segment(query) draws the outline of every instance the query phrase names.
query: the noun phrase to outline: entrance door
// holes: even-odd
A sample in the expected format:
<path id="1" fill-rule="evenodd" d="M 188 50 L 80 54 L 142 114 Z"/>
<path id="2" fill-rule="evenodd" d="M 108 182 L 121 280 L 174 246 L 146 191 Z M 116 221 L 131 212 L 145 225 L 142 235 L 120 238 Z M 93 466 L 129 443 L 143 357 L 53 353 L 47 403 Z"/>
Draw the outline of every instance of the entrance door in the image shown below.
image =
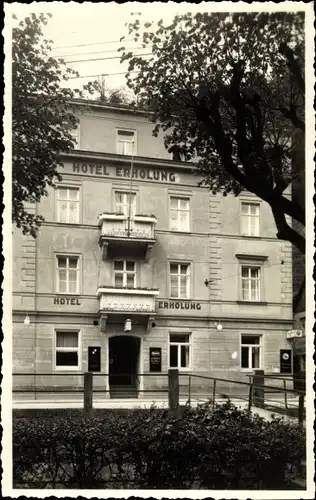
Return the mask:
<path id="1" fill-rule="evenodd" d="M 110 386 L 126 385 L 136 387 L 136 379 L 140 349 L 140 339 L 135 337 L 125 336 L 118 336 L 109 338 L 109 382 Z"/>

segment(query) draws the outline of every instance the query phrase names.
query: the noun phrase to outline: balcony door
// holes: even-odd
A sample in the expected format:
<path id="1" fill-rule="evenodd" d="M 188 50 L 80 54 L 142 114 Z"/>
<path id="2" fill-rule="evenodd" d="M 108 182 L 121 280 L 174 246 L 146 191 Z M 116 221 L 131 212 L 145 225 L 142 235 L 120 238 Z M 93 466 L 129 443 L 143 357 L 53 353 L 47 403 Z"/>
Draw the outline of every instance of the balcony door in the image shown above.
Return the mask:
<path id="1" fill-rule="evenodd" d="M 110 387 L 117 386 L 126 386 L 137 387 L 137 376 L 139 364 L 140 352 L 140 339 L 132 336 L 121 335 L 109 338 L 109 383 Z"/>

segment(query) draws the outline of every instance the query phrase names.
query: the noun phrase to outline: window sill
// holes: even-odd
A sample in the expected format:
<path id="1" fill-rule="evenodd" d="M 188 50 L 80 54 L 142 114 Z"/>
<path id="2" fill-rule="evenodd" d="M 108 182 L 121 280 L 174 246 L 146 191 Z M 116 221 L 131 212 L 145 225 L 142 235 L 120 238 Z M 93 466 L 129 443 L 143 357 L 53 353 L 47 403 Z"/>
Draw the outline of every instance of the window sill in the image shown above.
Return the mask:
<path id="1" fill-rule="evenodd" d="M 191 297 L 185 297 L 187 298 L 181 297 L 182 298 L 178 297 L 174 297 L 170 296 L 169 295 L 168 300 L 173 301 L 171 300 L 176 301 L 190 301 L 195 300 Z"/>
<path id="2" fill-rule="evenodd" d="M 133 156 L 137 156 L 137 155 L 134 151 L 134 154 L 128 154 L 117 152 L 116 154 L 119 156 L 127 157 L 131 158 Z"/>
<path id="3" fill-rule="evenodd" d="M 79 367 L 56 367 L 54 368 L 55 372 L 62 372 L 66 374 L 69 372 L 73 373 L 80 372 L 77 374 L 82 374 L 81 372 L 81 368 Z"/>
<path id="4" fill-rule="evenodd" d="M 262 305 L 266 306 L 268 303 L 265 301 L 250 301 L 242 300 L 238 300 L 237 303 L 240 304 L 248 305 L 252 305 L 257 306 L 255 305 L 259 305 L 263 306 Z"/>
<path id="5" fill-rule="evenodd" d="M 189 230 L 183 231 L 185 230 L 178 230 L 170 229 L 170 232 L 173 233 L 180 234 L 178 233 L 183 234 L 187 234 L 185 235 L 191 234 L 191 231 Z"/>
<path id="6" fill-rule="evenodd" d="M 70 226 L 76 226 L 81 225 L 81 222 L 66 222 L 58 221 L 57 219 L 56 223 L 61 225 Z"/>
<path id="7" fill-rule="evenodd" d="M 56 291 L 55 294 L 62 297 L 63 296 L 69 296 L 67 297 L 77 296 L 77 297 L 81 296 L 81 293 L 79 292 L 60 292 Z"/>
<path id="8" fill-rule="evenodd" d="M 192 368 L 182 368 L 172 367 L 168 367 L 169 370 L 178 370 L 179 372 L 186 373 L 190 373 L 192 370 Z"/>
<path id="9" fill-rule="evenodd" d="M 240 368 L 241 372 L 250 374 L 250 372 L 253 376 L 254 371 L 257 370 L 262 370 L 262 368 Z"/>

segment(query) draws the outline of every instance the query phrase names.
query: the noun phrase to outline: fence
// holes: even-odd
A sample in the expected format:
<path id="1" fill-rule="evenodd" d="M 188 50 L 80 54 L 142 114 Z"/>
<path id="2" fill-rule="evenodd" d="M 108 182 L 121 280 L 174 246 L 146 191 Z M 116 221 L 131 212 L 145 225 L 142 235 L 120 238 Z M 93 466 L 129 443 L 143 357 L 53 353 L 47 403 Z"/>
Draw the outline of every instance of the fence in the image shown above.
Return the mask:
<path id="1" fill-rule="evenodd" d="M 59 396 L 59 402 L 78 402 L 83 404 L 85 398 L 89 398 L 92 404 L 97 398 L 99 402 L 109 401 L 107 399 L 128 398 L 135 398 L 142 397 L 150 401 L 169 398 L 169 386 L 171 386 L 174 375 L 174 370 L 169 370 L 169 373 L 153 374 L 155 373 L 141 374 L 121 373 L 117 374 L 95 373 L 90 372 L 84 373 L 46 373 L 42 372 L 32 373 L 13 373 L 14 381 L 13 394 L 19 398 L 19 401 L 27 400 L 36 401 L 48 401 L 56 402 L 56 396 Z M 114 384 L 118 377 L 120 384 Z M 174 396 L 170 396 L 174 401 Z"/>
<path id="2" fill-rule="evenodd" d="M 302 384 L 302 379 L 291 376 L 269 375 L 265 374 L 263 370 L 258 370 L 253 374 L 247 375 L 250 383 L 263 386 L 260 396 L 263 407 L 267 409 L 280 409 L 280 399 L 274 399 L 275 395 L 281 395 L 282 406 L 289 415 L 296 410 L 303 411 L 304 407 L 304 400 L 305 392 L 304 384 Z M 282 386 L 274 386 L 279 381 Z M 254 383 L 254 377 L 256 378 Z"/>
<path id="3" fill-rule="evenodd" d="M 168 395 L 168 373 L 159 374 L 159 379 L 160 383 L 150 383 L 150 388 L 144 388 L 143 379 L 157 379 L 157 374 L 140 374 L 122 373 L 118 374 L 96 373 L 89 372 L 85 373 L 50 373 L 38 372 L 36 373 L 13 373 L 14 381 L 13 393 L 21 396 L 26 394 L 35 400 L 39 400 L 43 397 L 57 394 L 77 398 L 79 394 L 82 398 L 88 385 L 85 386 L 85 379 L 93 379 L 93 385 L 91 381 L 91 390 L 93 395 L 101 399 L 106 399 L 111 397 L 114 393 L 125 396 L 129 389 L 133 392 L 135 397 L 146 394 L 150 396 L 159 394 Z M 110 380 L 110 379 L 120 378 L 126 385 L 121 386 L 115 384 L 111 386 Z M 133 379 L 132 383 L 129 382 Z"/>
<path id="4" fill-rule="evenodd" d="M 193 374 L 189 374 L 188 387 L 188 403 L 191 407 L 192 402 L 203 402 L 203 399 L 196 398 L 192 389 L 192 382 L 197 379 L 205 379 L 212 382 L 212 388 L 210 394 L 213 405 L 217 402 L 221 402 L 226 399 L 230 399 L 236 402 L 241 401 L 245 403 L 247 409 L 250 411 L 253 407 L 260 408 L 279 413 L 296 418 L 301 426 L 305 418 L 305 392 L 290 388 L 289 385 L 295 386 L 295 379 L 292 377 L 285 377 L 274 375 L 266 375 L 263 370 L 255 370 L 254 374 L 248 375 L 250 381 L 246 382 L 205 376 Z M 228 394 L 220 390 L 223 386 L 230 389 Z M 276 384 L 277 380 L 282 385 L 274 385 L 268 382 L 272 380 Z M 272 400 L 271 394 L 281 396 Z"/>
<path id="5" fill-rule="evenodd" d="M 249 381 L 240 381 L 211 377 L 195 374 L 185 374 L 173 369 L 167 373 L 151 374 L 116 374 L 117 377 L 134 377 L 133 394 L 126 392 L 126 387 L 115 391 L 109 384 L 109 374 L 88 372 L 79 374 L 51 373 L 14 373 L 14 377 L 23 377 L 24 381 L 28 378 L 33 379 L 33 383 L 28 382 L 14 388 L 12 393 L 27 394 L 32 394 L 36 401 L 41 394 L 49 394 L 82 395 L 81 403 L 88 414 L 92 411 L 95 402 L 94 395 L 104 396 L 104 400 L 115 397 L 133 397 L 137 399 L 139 395 L 147 396 L 148 401 L 159 396 L 168 397 L 168 407 L 177 410 L 180 406 L 180 394 L 189 406 L 211 400 L 214 404 L 229 398 L 234 401 L 243 401 L 249 411 L 254 407 L 267 409 L 298 418 L 301 426 L 305 416 L 304 400 L 305 392 L 288 387 L 296 385 L 292 377 L 285 377 L 264 374 L 264 370 L 257 370 L 252 374 L 248 375 Z M 197 381 L 204 381 L 207 388 L 202 397 L 194 391 Z M 48 377 L 53 380 L 53 385 L 44 381 Z M 149 388 L 144 388 L 144 381 L 145 377 Z M 154 378 L 152 384 L 148 383 L 149 378 Z M 180 384 L 184 378 L 186 383 Z M 76 383 L 75 388 L 71 381 Z M 278 381 L 280 385 L 274 385 Z"/>

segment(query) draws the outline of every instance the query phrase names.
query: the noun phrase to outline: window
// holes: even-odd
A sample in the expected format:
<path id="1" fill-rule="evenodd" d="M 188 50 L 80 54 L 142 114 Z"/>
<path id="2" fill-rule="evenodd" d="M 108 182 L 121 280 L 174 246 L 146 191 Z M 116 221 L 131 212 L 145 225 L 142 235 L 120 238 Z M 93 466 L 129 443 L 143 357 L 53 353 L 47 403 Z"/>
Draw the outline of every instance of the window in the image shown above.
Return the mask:
<path id="1" fill-rule="evenodd" d="M 178 298 L 188 298 L 190 295 L 190 265 L 181 263 L 170 263 L 170 296 Z"/>
<path id="2" fill-rule="evenodd" d="M 136 193 L 121 192 L 117 191 L 115 193 L 115 211 L 118 213 L 122 213 L 127 217 L 128 217 L 130 213 L 131 218 L 135 215 L 136 211 Z"/>
<path id="3" fill-rule="evenodd" d="M 129 155 L 131 156 L 136 154 L 136 134 L 134 130 L 129 130 L 119 129 L 121 130 L 117 130 L 117 153 L 120 154 L 125 155 Z"/>
<path id="4" fill-rule="evenodd" d="M 170 229 L 173 231 L 190 231 L 190 202 L 189 198 L 170 196 Z"/>
<path id="5" fill-rule="evenodd" d="M 136 288 L 136 263 L 132 261 L 114 261 L 114 283 L 115 287 L 125 287 Z"/>
<path id="6" fill-rule="evenodd" d="M 75 256 L 57 256 L 57 293 L 68 293 L 75 294 L 79 293 L 79 258 Z"/>
<path id="7" fill-rule="evenodd" d="M 258 266 L 248 266 L 242 265 L 241 271 L 242 289 L 242 300 L 249 301 L 260 301 L 260 274 L 261 268 Z"/>
<path id="8" fill-rule="evenodd" d="M 259 236 L 259 213 L 260 205 L 257 203 L 241 202 L 241 231 L 242 235 L 249 236 Z"/>
<path id="9" fill-rule="evenodd" d="M 58 222 L 65 223 L 79 223 L 79 188 L 65 187 L 59 187 L 57 190 L 57 214 Z"/>
<path id="10" fill-rule="evenodd" d="M 261 351 L 262 347 L 261 342 L 261 335 L 241 335 L 241 368 L 250 370 L 255 369 L 260 369 L 261 365 Z"/>
<path id="11" fill-rule="evenodd" d="M 55 364 L 56 368 L 79 369 L 79 332 L 59 331 L 56 334 Z"/>
<path id="12" fill-rule="evenodd" d="M 80 131 L 79 124 L 77 127 L 73 129 L 69 132 L 72 138 L 72 140 L 74 143 L 74 149 L 79 149 L 80 147 Z"/>
<path id="13" fill-rule="evenodd" d="M 186 368 L 190 368 L 191 362 L 191 356 L 190 352 L 191 348 L 190 339 L 190 334 L 182 334 L 179 333 L 175 334 L 169 334 L 169 367 L 181 369 Z"/>

